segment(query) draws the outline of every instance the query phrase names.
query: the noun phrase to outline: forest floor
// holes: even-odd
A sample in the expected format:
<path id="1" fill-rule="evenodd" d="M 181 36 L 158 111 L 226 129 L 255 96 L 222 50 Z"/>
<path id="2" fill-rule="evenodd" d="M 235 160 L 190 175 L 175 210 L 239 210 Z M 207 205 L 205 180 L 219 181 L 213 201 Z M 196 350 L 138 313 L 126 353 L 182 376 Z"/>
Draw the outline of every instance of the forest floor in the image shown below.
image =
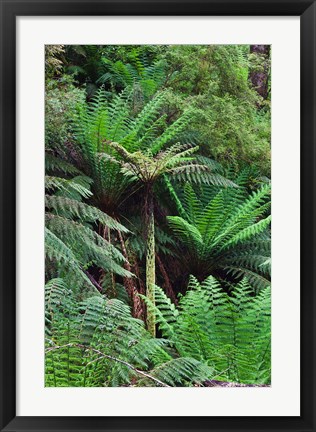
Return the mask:
<path id="1" fill-rule="evenodd" d="M 246 384 L 230 382 L 226 382 L 214 380 L 210 380 L 203 383 L 203 385 L 207 387 L 270 387 L 270 385 L 258 384 Z"/>

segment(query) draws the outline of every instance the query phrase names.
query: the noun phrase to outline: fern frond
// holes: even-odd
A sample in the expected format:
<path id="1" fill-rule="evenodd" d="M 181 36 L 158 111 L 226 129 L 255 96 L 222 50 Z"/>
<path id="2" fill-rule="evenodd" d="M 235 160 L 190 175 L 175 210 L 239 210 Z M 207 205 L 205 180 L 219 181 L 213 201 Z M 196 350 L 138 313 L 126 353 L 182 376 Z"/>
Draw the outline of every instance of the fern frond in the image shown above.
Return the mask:
<path id="1" fill-rule="evenodd" d="M 72 164 L 58 157 L 56 157 L 46 152 L 45 157 L 45 168 L 46 172 L 63 173 L 61 174 L 78 175 L 83 176 L 83 173 L 77 168 Z"/>
<path id="2" fill-rule="evenodd" d="M 51 326 L 54 314 L 61 312 L 59 311 L 70 312 L 73 310 L 72 305 L 71 292 L 66 285 L 63 279 L 59 278 L 55 278 L 48 281 L 45 286 L 45 333 L 50 336 L 51 332 Z"/>
<path id="3" fill-rule="evenodd" d="M 172 326 L 176 319 L 178 312 L 174 305 L 171 301 L 169 297 L 168 298 L 162 289 L 155 285 L 155 306 L 153 303 L 147 296 L 139 295 L 144 301 L 148 309 L 154 312 L 156 316 L 156 322 L 160 329 L 162 333 L 167 339 L 174 340 L 174 330 Z"/>
<path id="4" fill-rule="evenodd" d="M 152 375 L 171 386 L 186 386 L 194 384 L 200 384 L 209 379 L 213 376 L 214 370 L 210 367 L 205 364 L 194 359 L 190 358 L 181 357 L 169 361 L 158 366 L 150 371 L 151 375 Z"/>
<path id="5" fill-rule="evenodd" d="M 233 246 L 234 246 L 239 243 L 242 242 L 246 241 L 263 232 L 267 229 L 270 224 L 271 220 L 271 216 L 270 214 L 267 218 L 263 219 L 256 223 L 243 229 L 233 236 L 223 247 L 227 248 Z"/>
<path id="6" fill-rule="evenodd" d="M 218 186 L 227 187 L 236 187 L 236 184 L 230 180 L 215 172 L 207 165 L 200 164 L 193 161 L 193 162 L 171 168 L 166 172 L 170 173 L 176 179 L 182 182 L 189 182 L 195 184 L 202 184 Z"/>
<path id="7" fill-rule="evenodd" d="M 117 249 L 110 243 L 91 229 L 79 223 L 57 215 L 46 213 L 46 227 L 56 234 L 63 242 L 73 248 L 79 260 L 84 264 L 92 261 L 100 267 L 106 270 L 115 272 L 120 275 L 128 277 L 133 276 L 130 272 L 124 269 L 118 262 L 122 263 L 126 260 L 118 249 Z"/>
<path id="8" fill-rule="evenodd" d="M 89 188 L 91 181 L 88 177 L 82 176 L 78 176 L 70 180 L 59 177 L 45 176 L 45 189 L 51 192 L 57 190 L 62 191 L 64 195 L 71 197 L 76 199 L 78 195 L 84 198 L 88 198 L 92 196 L 92 193 Z"/>
<path id="9" fill-rule="evenodd" d="M 51 260 L 64 265 L 85 285 L 95 290 L 95 288 L 80 266 L 75 256 L 68 246 L 52 232 L 47 228 L 45 228 L 45 253 L 47 257 Z"/>
<path id="10" fill-rule="evenodd" d="M 129 233 L 129 230 L 121 224 L 111 217 L 97 208 L 79 201 L 69 198 L 58 196 L 54 196 L 46 195 L 45 200 L 45 206 L 53 210 L 60 215 L 64 215 L 69 218 L 76 218 L 82 222 L 99 222 L 103 225 L 111 229 L 118 230 L 125 233 Z"/>
<path id="11" fill-rule="evenodd" d="M 181 133 L 189 123 L 192 117 L 192 113 L 188 110 L 165 130 L 152 144 L 151 149 L 152 154 L 156 154 L 169 142 Z"/>

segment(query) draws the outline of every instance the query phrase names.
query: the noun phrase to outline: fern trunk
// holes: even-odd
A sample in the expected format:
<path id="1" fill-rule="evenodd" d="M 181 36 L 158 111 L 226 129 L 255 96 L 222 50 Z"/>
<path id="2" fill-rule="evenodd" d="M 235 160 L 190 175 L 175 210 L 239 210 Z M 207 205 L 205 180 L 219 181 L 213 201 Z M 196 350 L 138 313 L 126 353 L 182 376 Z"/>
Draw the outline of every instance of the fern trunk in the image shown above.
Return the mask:
<path id="1" fill-rule="evenodd" d="M 147 197 L 147 238 L 146 245 L 147 249 L 146 260 L 146 295 L 153 305 L 155 305 L 155 240 L 154 213 L 153 196 L 150 190 Z M 153 308 L 147 308 L 147 327 L 152 336 L 155 337 L 156 333 L 156 324 L 155 313 Z"/>
<path id="2" fill-rule="evenodd" d="M 174 292 L 168 275 L 163 263 L 158 254 L 156 254 L 156 260 L 160 271 L 164 279 L 165 291 L 169 298 L 170 297 L 175 304 L 177 304 L 177 300 Z"/>
<path id="3" fill-rule="evenodd" d="M 140 298 L 139 298 L 137 289 L 132 278 L 130 277 L 124 277 L 123 280 L 125 289 L 131 300 L 133 317 L 141 318 L 143 314 L 143 310 Z M 118 235 L 120 242 L 123 256 L 126 260 L 124 267 L 127 271 L 132 272 L 132 269 L 129 260 L 128 254 L 126 249 L 124 240 L 122 234 L 120 230 L 118 230 Z"/>

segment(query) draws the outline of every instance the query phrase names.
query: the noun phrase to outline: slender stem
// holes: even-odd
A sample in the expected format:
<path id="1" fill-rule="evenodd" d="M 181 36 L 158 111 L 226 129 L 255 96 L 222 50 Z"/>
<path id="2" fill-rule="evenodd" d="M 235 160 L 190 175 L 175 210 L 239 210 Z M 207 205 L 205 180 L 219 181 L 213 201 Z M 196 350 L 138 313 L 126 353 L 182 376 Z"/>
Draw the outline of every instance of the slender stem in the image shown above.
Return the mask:
<path id="1" fill-rule="evenodd" d="M 83 271 L 89 279 L 91 282 L 97 289 L 101 294 L 103 293 L 103 289 L 102 287 L 89 272 L 83 269 Z"/>
<path id="2" fill-rule="evenodd" d="M 147 239 L 146 244 L 147 248 L 146 259 L 146 296 L 155 307 L 155 237 L 154 214 L 153 194 L 149 187 L 147 198 Z M 147 313 L 147 326 L 148 330 L 153 337 L 156 335 L 155 316 L 154 308 L 148 308 Z"/>

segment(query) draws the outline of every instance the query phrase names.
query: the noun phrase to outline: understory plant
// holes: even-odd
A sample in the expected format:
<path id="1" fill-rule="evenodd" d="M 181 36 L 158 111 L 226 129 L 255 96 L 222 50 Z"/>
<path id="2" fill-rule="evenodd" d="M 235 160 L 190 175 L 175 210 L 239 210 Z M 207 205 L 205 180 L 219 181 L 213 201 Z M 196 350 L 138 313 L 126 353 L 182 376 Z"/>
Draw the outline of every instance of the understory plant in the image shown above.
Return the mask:
<path id="1" fill-rule="evenodd" d="M 256 297 L 253 289 L 245 279 L 233 287 L 230 296 L 225 292 L 215 278 L 210 276 L 201 284 L 192 275 L 186 294 L 180 298 L 178 307 L 175 306 L 160 288 L 156 286 L 156 305 L 151 304 L 149 300 L 145 299 L 148 307 L 156 309 L 157 323 L 162 335 L 169 341 L 180 356 L 191 357 L 208 365 L 214 369 L 213 377 L 219 380 L 252 384 L 267 384 L 271 381 L 270 370 L 271 308 L 270 304 L 271 296 L 270 286 L 268 284 Z"/>
<path id="2" fill-rule="evenodd" d="M 201 383 L 212 376 L 213 368 L 193 358 L 175 356 L 171 351 L 167 340 L 160 338 L 153 338 L 145 328 L 143 321 L 132 317 L 130 308 L 118 299 L 109 299 L 101 295 L 91 295 L 79 302 L 62 279 L 58 278 L 49 281 L 45 288 L 46 312 L 45 316 L 46 320 L 46 386 L 86 387 L 105 386 L 187 386 L 196 383 Z"/>
<path id="3" fill-rule="evenodd" d="M 60 278 L 50 280 L 45 287 L 46 313 L 46 386 L 175 386 L 202 386 L 213 380 L 241 382 L 248 384 L 263 384 L 270 383 L 270 291 L 269 286 L 256 297 L 245 279 L 235 287 L 230 298 L 223 290 L 215 279 L 210 277 L 200 285 L 192 276 L 186 295 L 182 297 L 177 308 L 166 296 L 160 288 L 156 287 L 156 301 L 155 305 L 145 296 L 146 305 L 154 310 L 162 337 L 154 337 L 145 329 L 143 321 L 133 318 L 128 306 L 119 300 L 91 294 L 81 301 L 77 301 L 74 294 Z"/>

